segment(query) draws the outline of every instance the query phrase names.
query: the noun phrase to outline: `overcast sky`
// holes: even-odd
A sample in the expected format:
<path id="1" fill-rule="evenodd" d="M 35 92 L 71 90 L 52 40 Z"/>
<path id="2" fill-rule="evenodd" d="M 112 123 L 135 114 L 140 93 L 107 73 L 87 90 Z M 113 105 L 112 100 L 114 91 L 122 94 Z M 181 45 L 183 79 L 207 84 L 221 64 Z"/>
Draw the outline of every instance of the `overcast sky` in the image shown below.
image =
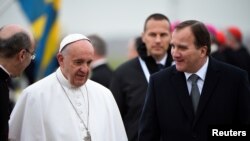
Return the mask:
<path id="1" fill-rule="evenodd" d="M 86 35 L 96 33 L 102 36 L 108 42 L 109 48 L 112 48 L 112 51 L 119 50 L 123 52 L 127 49 L 125 48 L 114 48 L 114 46 L 125 47 L 129 39 L 141 34 L 143 27 L 144 21 L 148 15 L 157 12 L 163 13 L 169 17 L 171 21 L 181 20 L 180 21 L 191 19 L 199 20 L 203 22 L 212 24 L 218 28 L 221 29 L 231 25 L 235 25 L 239 27 L 245 35 L 250 35 L 250 0 L 87 0 L 61 0 L 62 2 L 59 18 L 61 25 L 62 35 L 75 32 L 81 33 Z M 29 27 L 29 24 L 19 7 L 18 3 L 14 0 L 0 0 L 0 26 L 10 23 L 17 23 Z M 9 4 L 11 6 L 4 6 Z"/>
<path id="2" fill-rule="evenodd" d="M 62 33 L 75 32 L 84 32 L 87 34 L 95 32 L 109 37 L 118 36 L 123 36 L 140 34 L 142 31 L 143 24 L 146 17 L 150 14 L 156 12 L 164 13 L 169 17 L 171 21 L 181 20 L 194 19 L 213 24 L 217 27 L 220 28 L 231 25 L 237 25 L 244 31 L 250 31 L 250 15 L 249 17 L 250 9 L 250 0 L 122 0 L 92 0 L 88 1 L 84 0 L 61 0 L 62 4 L 59 18 L 62 26 Z M 4 11 L 1 10 L 0 17 L 0 26 L 9 23 L 19 23 L 28 26 L 28 24 L 24 17 L 21 13 L 17 3 L 12 0 L 12 4 Z M 5 2 L 8 0 L 0 0 L 0 4 Z"/>

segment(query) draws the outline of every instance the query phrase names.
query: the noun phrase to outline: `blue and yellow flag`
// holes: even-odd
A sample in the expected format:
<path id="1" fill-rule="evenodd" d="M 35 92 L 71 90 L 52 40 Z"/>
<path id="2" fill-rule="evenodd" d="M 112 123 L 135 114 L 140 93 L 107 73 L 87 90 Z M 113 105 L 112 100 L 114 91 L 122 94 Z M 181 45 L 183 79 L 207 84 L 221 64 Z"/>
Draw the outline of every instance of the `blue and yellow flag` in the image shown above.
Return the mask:
<path id="1" fill-rule="evenodd" d="M 37 42 L 36 52 L 35 67 L 35 74 L 36 80 L 40 79 L 48 75 L 53 72 L 54 72 L 57 67 L 56 54 L 58 49 L 59 37 L 59 32 L 58 13 L 60 6 L 60 0 L 19 0 L 19 2 L 23 10 L 26 15 L 32 26 L 32 30 L 34 34 L 35 38 Z"/>

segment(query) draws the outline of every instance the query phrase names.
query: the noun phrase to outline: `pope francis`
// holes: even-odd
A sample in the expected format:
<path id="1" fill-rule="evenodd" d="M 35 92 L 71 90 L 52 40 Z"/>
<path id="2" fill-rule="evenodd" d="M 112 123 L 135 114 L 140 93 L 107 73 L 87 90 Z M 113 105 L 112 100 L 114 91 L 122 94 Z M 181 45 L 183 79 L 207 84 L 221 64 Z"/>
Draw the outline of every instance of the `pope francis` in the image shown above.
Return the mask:
<path id="1" fill-rule="evenodd" d="M 117 106 L 112 94 L 108 89 L 101 85 L 88 79 L 90 69 L 90 65 L 93 59 L 94 49 L 90 41 L 86 36 L 79 34 L 71 34 L 62 39 L 57 57 L 60 67 L 52 74 L 24 89 L 17 102 L 10 118 L 9 125 L 9 140 L 12 141 L 127 141 L 127 138 L 123 123 Z"/>

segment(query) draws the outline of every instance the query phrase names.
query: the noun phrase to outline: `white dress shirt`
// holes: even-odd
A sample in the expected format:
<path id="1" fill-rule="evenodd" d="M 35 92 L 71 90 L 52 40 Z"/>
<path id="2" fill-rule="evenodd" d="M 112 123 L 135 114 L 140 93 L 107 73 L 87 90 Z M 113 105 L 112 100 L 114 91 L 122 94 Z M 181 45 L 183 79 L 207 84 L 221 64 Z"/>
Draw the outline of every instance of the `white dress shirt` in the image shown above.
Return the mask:
<path id="1" fill-rule="evenodd" d="M 205 64 L 195 73 L 194 74 L 198 75 L 199 77 L 199 78 L 197 82 L 197 83 L 199 90 L 200 94 L 202 93 L 202 89 L 204 84 L 206 74 L 208 66 L 209 58 L 207 57 Z M 184 72 L 186 79 L 188 90 L 190 95 L 191 89 L 191 81 L 187 79 L 193 74 L 193 73 L 190 73 Z"/>

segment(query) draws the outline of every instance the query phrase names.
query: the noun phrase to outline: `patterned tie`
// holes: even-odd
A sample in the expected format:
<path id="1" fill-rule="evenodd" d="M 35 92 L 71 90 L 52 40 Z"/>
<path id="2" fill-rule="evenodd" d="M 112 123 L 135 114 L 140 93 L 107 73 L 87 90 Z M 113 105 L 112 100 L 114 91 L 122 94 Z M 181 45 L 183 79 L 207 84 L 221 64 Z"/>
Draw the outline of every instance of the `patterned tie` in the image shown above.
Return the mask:
<path id="1" fill-rule="evenodd" d="M 199 89 L 198 88 L 197 81 L 199 78 L 200 77 L 195 74 L 192 74 L 189 78 L 189 79 L 192 83 L 191 93 L 190 94 L 192 101 L 193 105 L 194 113 L 196 113 L 199 101 L 200 95 Z"/>

